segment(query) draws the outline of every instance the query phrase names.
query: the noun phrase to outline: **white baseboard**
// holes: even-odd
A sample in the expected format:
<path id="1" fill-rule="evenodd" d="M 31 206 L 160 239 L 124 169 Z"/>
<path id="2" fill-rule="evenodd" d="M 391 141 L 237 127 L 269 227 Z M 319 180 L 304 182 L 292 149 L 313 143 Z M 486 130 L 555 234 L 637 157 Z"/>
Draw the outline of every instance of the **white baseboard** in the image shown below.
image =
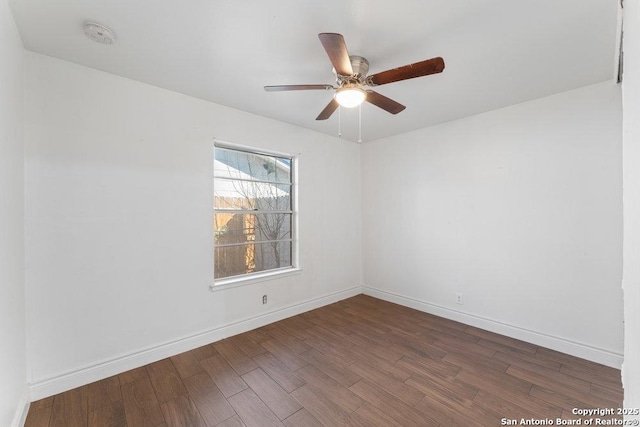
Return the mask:
<path id="1" fill-rule="evenodd" d="M 454 310 L 424 301 L 379 289 L 363 286 L 362 293 L 377 298 L 415 309 L 503 335 L 588 360 L 608 366 L 620 369 L 623 361 L 623 355 L 599 348 L 522 328 L 483 317 Z"/>
<path id="2" fill-rule="evenodd" d="M 25 423 L 29 408 L 30 404 L 30 397 L 29 388 L 25 387 L 21 395 L 20 399 L 16 408 L 16 412 L 10 427 L 23 427 Z"/>
<path id="3" fill-rule="evenodd" d="M 130 370 L 232 336 L 293 316 L 360 294 L 362 289 L 358 286 L 352 288 L 318 297 L 299 303 L 224 325 L 170 342 L 165 343 L 133 353 L 102 361 L 51 377 L 30 383 L 30 396 L 33 401 L 47 397 Z"/>

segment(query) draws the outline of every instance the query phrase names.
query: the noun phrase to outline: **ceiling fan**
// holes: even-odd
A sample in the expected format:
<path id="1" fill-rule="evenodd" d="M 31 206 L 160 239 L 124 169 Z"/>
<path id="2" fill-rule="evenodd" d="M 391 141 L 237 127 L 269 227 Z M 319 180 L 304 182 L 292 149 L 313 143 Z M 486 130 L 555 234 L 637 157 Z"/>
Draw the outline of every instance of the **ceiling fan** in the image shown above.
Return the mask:
<path id="1" fill-rule="evenodd" d="M 350 108 L 357 106 L 366 101 L 392 114 L 396 114 L 404 110 L 405 106 L 379 93 L 367 88 L 442 72 L 445 66 L 443 58 L 437 57 L 419 62 L 392 69 L 368 76 L 369 64 L 368 60 L 360 56 L 349 56 L 343 35 L 336 33 L 320 33 L 318 36 L 331 61 L 336 79 L 336 86 L 327 84 L 277 85 L 263 87 L 267 91 L 316 90 L 335 90 L 333 98 L 315 120 L 327 120 L 339 106 Z"/>

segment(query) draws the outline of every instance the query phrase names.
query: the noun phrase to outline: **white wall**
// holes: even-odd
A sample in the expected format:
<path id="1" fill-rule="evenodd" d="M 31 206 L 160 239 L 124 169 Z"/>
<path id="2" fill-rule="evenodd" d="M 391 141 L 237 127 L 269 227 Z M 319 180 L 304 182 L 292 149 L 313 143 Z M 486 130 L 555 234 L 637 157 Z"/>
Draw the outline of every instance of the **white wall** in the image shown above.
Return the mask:
<path id="1" fill-rule="evenodd" d="M 608 364 L 619 364 L 622 351 L 621 249 L 622 245 L 621 134 L 620 88 L 609 82 L 371 143 L 361 146 L 33 53 L 26 54 L 25 94 L 27 281 L 28 355 L 34 400 L 302 310 L 359 292 L 364 265 L 366 292 Z M 207 291 L 212 278 L 211 205 L 211 143 L 213 138 L 300 155 L 300 216 L 303 274 L 214 293 Z M 453 301 L 457 291 L 465 295 L 462 307 Z M 269 305 L 261 306 L 262 294 L 269 293 Z M 361 265 L 361 219 L 364 261 Z"/>
<path id="2" fill-rule="evenodd" d="M 24 179 L 23 106 L 22 74 L 23 70 L 23 48 L 6 1 L 0 1 L 0 426 L 11 426 L 15 415 L 17 424 L 28 400 L 26 381 L 25 314 L 24 264 Z"/>
<path id="3" fill-rule="evenodd" d="M 30 52 L 28 56 L 25 86 L 27 296 L 29 365 L 33 397 L 41 397 L 238 332 L 335 300 L 360 293 L 361 276 L 360 245 L 360 163 L 359 145 Z M 218 292 L 208 291 L 212 280 L 212 138 L 299 155 L 299 209 L 302 274 Z M 260 297 L 267 292 L 270 302 L 263 307 Z"/>
<path id="4" fill-rule="evenodd" d="M 622 217 L 621 158 L 621 110 L 620 87 L 608 82 L 362 145 L 363 246 L 365 292 L 614 366 L 621 364 L 623 325 L 621 282 Z M 463 293 L 463 305 L 456 305 L 455 293 Z"/>
<path id="5" fill-rule="evenodd" d="M 626 1 L 624 5 L 624 69 L 622 89 L 623 93 L 623 152 L 624 156 L 623 173 L 624 226 L 623 275 L 625 326 L 625 359 L 623 367 L 623 383 L 625 391 L 625 408 L 640 408 L 640 240 L 640 69 L 640 6 L 637 1 Z"/>

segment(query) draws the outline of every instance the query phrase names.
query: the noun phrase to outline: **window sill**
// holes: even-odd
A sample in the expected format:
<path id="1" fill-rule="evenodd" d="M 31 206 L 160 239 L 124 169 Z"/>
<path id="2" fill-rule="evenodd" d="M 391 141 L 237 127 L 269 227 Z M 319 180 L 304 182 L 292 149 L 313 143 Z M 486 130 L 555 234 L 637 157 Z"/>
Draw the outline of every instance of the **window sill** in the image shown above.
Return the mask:
<path id="1" fill-rule="evenodd" d="M 222 279 L 216 280 L 213 284 L 209 286 L 211 292 L 215 292 L 243 286 L 259 282 L 267 281 L 300 274 L 303 270 L 300 268 L 287 268 L 284 269 L 259 273 L 243 276 Z"/>

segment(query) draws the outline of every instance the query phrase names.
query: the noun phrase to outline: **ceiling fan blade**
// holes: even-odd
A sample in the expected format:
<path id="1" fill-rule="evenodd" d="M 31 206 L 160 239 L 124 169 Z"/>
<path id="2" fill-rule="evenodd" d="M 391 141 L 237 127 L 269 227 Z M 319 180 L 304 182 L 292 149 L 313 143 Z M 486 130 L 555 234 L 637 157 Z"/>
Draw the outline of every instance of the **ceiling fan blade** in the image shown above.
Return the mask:
<path id="1" fill-rule="evenodd" d="M 333 33 L 320 33 L 318 36 L 323 46 L 326 51 L 333 66 L 337 73 L 338 74 L 344 76 L 351 76 L 353 72 L 352 66 L 343 36 L 341 34 Z"/>
<path id="2" fill-rule="evenodd" d="M 280 85 L 264 86 L 265 91 L 271 92 L 276 91 L 281 91 L 304 90 L 326 90 L 333 89 L 333 85 L 321 84 L 307 84 L 303 85 Z"/>
<path id="3" fill-rule="evenodd" d="M 332 98 L 330 102 L 317 117 L 316 120 L 324 120 L 328 119 L 339 106 L 338 102 L 334 99 Z"/>
<path id="4" fill-rule="evenodd" d="M 389 98 L 374 91 L 368 90 L 367 93 L 366 101 L 375 105 L 383 109 L 392 114 L 397 114 L 402 111 L 407 107 Z"/>
<path id="5" fill-rule="evenodd" d="M 445 66 L 443 58 L 439 57 L 434 58 L 385 71 L 372 75 L 367 78 L 367 83 L 373 86 L 380 85 L 414 78 L 442 72 Z"/>

